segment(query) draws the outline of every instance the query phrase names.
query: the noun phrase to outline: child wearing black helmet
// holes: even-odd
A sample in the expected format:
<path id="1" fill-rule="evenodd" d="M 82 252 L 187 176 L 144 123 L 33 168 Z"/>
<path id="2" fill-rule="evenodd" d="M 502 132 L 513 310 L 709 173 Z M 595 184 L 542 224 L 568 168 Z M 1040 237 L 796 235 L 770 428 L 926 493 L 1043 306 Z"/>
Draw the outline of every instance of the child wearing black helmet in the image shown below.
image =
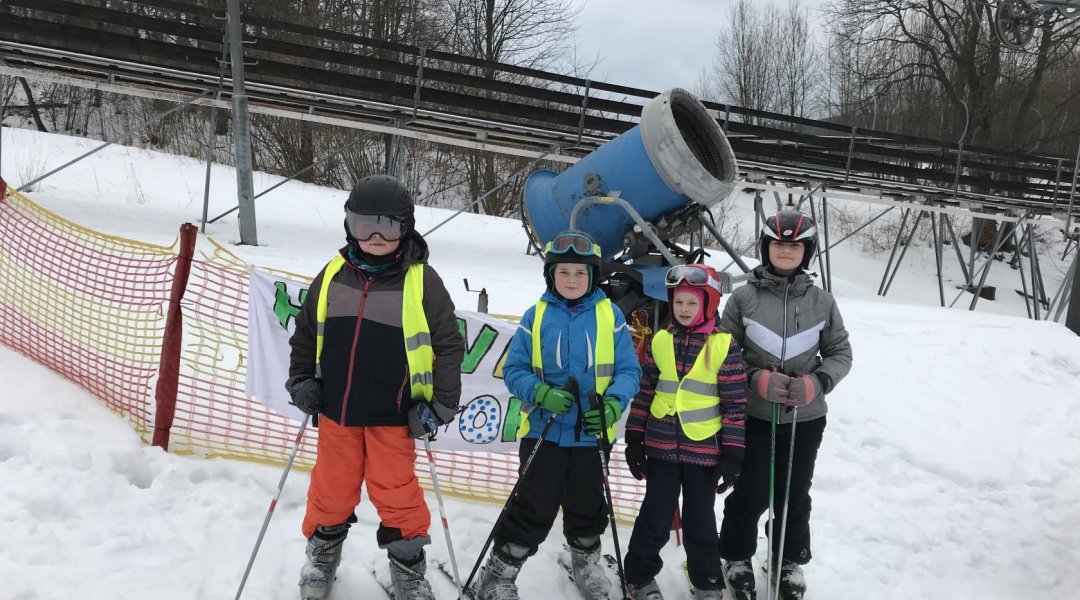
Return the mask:
<path id="1" fill-rule="evenodd" d="M 600 564 L 601 536 L 608 524 L 598 437 L 603 434 L 608 443 L 613 442 L 615 427 L 637 390 L 641 372 L 624 315 L 597 286 L 602 251 L 584 232 L 564 232 L 546 244 L 544 273 L 547 289 L 537 304 L 526 311 L 509 346 L 503 372 L 507 388 L 522 404 L 524 416 L 517 430 L 522 471 L 519 487 L 493 529 L 494 547 L 475 588 L 479 600 L 518 600 L 516 578 L 520 568 L 546 538 L 561 506 L 563 513 L 563 532 L 570 550 L 573 578 L 584 599 L 606 599 L 612 586 Z"/>
<path id="2" fill-rule="evenodd" d="M 755 579 L 750 560 L 755 551 L 759 518 L 770 508 L 766 529 L 770 542 L 770 590 L 778 585 L 782 600 L 800 600 L 807 589 L 801 566 L 811 559 L 809 518 L 811 509 L 810 488 L 817 454 L 826 423 L 826 396 L 848 374 L 853 360 L 847 332 L 833 296 L 815 285 L 807 271 L 816 249 L 817 231 L 812 218 L 796 210 L 785 210 L 767 218 L 759 236 L 762 264 L 753 271 L 746 285 L 733 291 L 722 314 L 721 325 L 741 345 L 749 379 L 746 442 L 741 474 L 726 502 L 719 540 L 726 575 L 739 600 L 754 598 Z M 770 455 L 775 457 L 775 470 L 770 468 Z"/>
<path id="3" fill-rule="evenodd" d="M 688 576 L 695 589 L 695 598 L 719 600 L 724 583 L 716 540 L 717 532 L 715 514 L 716 495 L 728 489 L 738 477 L 745 444 L 746 378 L 740 348 L 729 333 L 720 330 L 718 310 L 723 289 L 714 268 L 699 264 L 677 265 L 668 270 L 665 278 L 672 317 L 670 324 L 655 335 L 644 361 L 640 390 L 632 404 L 625 428 L 627 464 L 634 478 L 646 480 L 646 492 L 631 536 L 626 561 L 626 579 L 636 600 L 663 600 L 655 578 L 664 566 L 659 553 L 669 540 L 672 518 L 682 494 L 682 516 Z"/>
<path id="4" fill-rule="evenodd" d="M 361 498 L 361 485 L 366 482 L 368 496 L 382 520 L 375 536 L 380 547 L 387 550 L 397 600 L 430 600 L 434 597 L 425 576 L 425 553 L 431 516 L 414 470 L 416 456 L 414 438 L 424 437 L 454 418 L 461 390 L 460 365 L 465 351 L 450 296 L 436 272 L 427 264 L 428 247 L 414 228 L 412 194 L 394 177 L 376 174 L 359 180 L 345 204 L 346 244 L 313 281 L 296 321 L 287 386 L 295 406 L 320 420 L 316 460 L 312 473 L 302 531 L 307 540 L 307 559 L 300 576 L 301 600 L 328 599 L 349 526 L 357 520 L 353 512 Z"/>

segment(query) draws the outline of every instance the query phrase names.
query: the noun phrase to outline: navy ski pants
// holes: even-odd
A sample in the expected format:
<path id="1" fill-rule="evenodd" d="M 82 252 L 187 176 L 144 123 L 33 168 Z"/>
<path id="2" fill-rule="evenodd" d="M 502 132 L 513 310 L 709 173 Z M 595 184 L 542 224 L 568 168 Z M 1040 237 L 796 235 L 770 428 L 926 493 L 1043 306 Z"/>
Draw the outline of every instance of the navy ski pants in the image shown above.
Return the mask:
<path id="1" fill-rule="evenodd" d="M 642 585 L 650 581 L 662 570 L 663 562 L 658 553 L 669 540 L 672 522 L 681 491 L 683 499 L 682 510 L 683 535 L 690 579 L 695 588 L 706 590 L 722 589 L 724 585 L 721 577 L 720 558 L 716 542 L 717 533 L 714 506 L 716 499 L 713 468 L 653 459 L 648 462 L 645 496 L 633 529 L 625 562 L 625 573 L 628 584 Z"/>
<path id="2" fill-rule="evenodd" d="M 746 446 L 740 475 L 733 490 L 725 501 L 724 514 L 719 538 L 720 554 L 726 560 L 750 559 L 755 553 L 759 519 L 769 508 L 769 491 L 770 421 L 748 416 L 746 426 Z M 787 510 L 788 520 L 782 558 L 805 565 L 812 558 L 809 522 L 811 510 L 810 491 L 817 454 L 826 424 L 826 417 L 798 423 L 795 429 L 795 444 L 791 475 L 791 490 Z M 779 554 L 784 506 L 784 496 L 792 429 L 790 424 L 777 425 L 774 517 L 772 543 L 774 557 Z"/>

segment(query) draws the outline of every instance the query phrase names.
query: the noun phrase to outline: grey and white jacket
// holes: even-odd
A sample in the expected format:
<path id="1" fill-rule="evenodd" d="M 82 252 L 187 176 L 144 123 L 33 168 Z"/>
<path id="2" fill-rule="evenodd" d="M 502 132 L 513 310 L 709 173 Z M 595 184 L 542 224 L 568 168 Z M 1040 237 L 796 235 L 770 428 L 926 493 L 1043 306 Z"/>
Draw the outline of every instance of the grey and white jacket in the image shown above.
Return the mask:
<path id="1" fill-rule="evenodd" d="M 827 395 L 850 371 L 852 363 L 852 350 L 841 315 L 831 294 L 815 286 L 810 276 L 804 272 L 786 278 L 774 274 L 763 267 L 757 267 L 745 284 L 732 293 L 724 309 L 720 325 L 742 346 L 748 383 L 758 369 L 774 369 L 794 377 L 812 373 L 821 381 L 823 392 Z M 771 403 L 750 392 L 747 416 L 770 420 Z M 828 412 L 824 398 L 798 410 L 798 422 L 820 418 Z M 793 411 L 781 405 L 781 423 L 791 423 Z"/>

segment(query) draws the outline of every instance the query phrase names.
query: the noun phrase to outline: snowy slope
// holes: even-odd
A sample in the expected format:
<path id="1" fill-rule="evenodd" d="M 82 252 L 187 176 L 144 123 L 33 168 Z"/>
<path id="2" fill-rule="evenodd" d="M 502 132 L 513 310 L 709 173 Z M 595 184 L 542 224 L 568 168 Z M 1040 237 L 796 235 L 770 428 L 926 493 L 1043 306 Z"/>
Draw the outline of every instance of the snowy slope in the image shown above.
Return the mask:
<path id="1" fill-rule="evenodd" d="M 1080 584 L 1080 474 L 1080 339 L 1061 326 L 996 315 L 888 302 L 871 295 L 883 268 L 881 260 L 852 252 L 837 258 L 864 267 L 837 271 L 836 288 L 854 346 L 855 369 L 830 398 L 831 411 L 815 479 L 813 528 L 815 559 L 807 570 L 811 600 L 933 597 L 996 599 L 1073 599 Z M 109 598 L 213 599 L 233 596 L 281 470 L 276 468 L 168 455 L 142 445 L 131 430 L 84 391 L 8 349 L 0 347 L 0 582 L 0 599 Z M 170 243 L 181 221 L 199 219 L 203 166 L 194 161 L 118 146 L 55 177 L 29 196 L 60 214 L 90 227 L 147 241 Z M 474 305 L 459 278 L 491 291 L 493 312 L 520 313 L 542 290 L 538 259 L 524 255 L 525 241 L 517 222 L 465 215 L 432 235 L 433 259 L 460 307 Z M 291 183 L 259 201 L 260 248 L 235 247 L 247 261 L 312 274 L 340 242 L 340 208 L 345 192 Z M 294 599 L 304 542 L 299 533 L 308 474 L 292 473 L 243 597 L 257 599 Z M 371 568 L 385 579 L 386 563 L 373 538 L 378 517 L 365 501 L 347 545 L 335 598 L 380 598 Z M 5 129 L 2 175 L 17 186 L 20 161 L 47 154 L 50 167 L 87 150 L 94 142 Z M 461 569 L 471 565 L 499 511 L 497 505 L 449 500 L 447 507 Z M 559 528 L 522 571 L 523 598 L 575 597 L 555 561 L 561 545 Z M 931 263 L 916 261 L 898 278 L 913 295 L 937 298 Z M 660 583 L 669 598 L 687 598 L 678 549 L 669 544 Z M 211 216 L 228 208 L 236 193 L 228 169 L 216 171 Z M 447 211 L 421 209 L 417 219 L 422 232 L 449 215 Z M 209 230 L 223 242 L 237 238 L 235 221 L 224 220 Z M 447 559 L 441 532 L 434 530 L 430 558 Z M 457 597 L 448 579 L 431 574 L 441 598 Z M 257 175 L 257 191 L 275 179 Z M 619 536 L 625 545 L 631 531 L 623 527 Z"/>

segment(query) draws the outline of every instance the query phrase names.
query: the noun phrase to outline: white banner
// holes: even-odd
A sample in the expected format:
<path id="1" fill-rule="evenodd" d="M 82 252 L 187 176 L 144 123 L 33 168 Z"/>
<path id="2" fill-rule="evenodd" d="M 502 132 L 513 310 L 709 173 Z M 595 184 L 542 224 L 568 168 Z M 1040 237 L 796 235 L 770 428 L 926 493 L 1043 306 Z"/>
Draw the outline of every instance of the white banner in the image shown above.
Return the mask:
<path id="1" fill-rule="evenodd" d="M 504 433 L 505 414 L 512 401 L 502 379 L 502 367 L 509 342 L 518 325 L 485 314 L 457 310 L 458 326 L 466 341 L 466 354 L 461 366 L 462 380 L 461 411 L 456 422 L 447 425 L 439 433 L 433 446 L 442 450 L 516 452 L 518 447 L 512 432 Z M 284 386 L 288 373 L 290 349 L 289 341 L 295 326 L 295 318 L 307 293 L 307 284 L 252 269 L 249 281 L 249 337 L 246 376 L 246 394 L 276 413 L 297 421 L 302 420 L 303 414 L 289 403 L 290 398 Z"/>

